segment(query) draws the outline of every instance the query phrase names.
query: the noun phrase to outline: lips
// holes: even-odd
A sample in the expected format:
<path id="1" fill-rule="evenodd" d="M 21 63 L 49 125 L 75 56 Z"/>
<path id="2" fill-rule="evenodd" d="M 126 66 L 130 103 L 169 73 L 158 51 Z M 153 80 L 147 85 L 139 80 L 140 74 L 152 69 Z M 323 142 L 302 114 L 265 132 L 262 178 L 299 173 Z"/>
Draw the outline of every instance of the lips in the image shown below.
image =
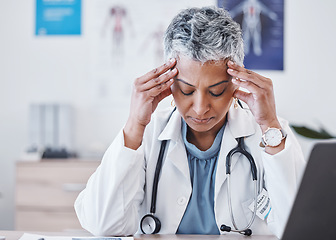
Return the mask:
<path id="1" fill-rule="evenodd" d="M 205 118 L 199 119 L 201 118 L 196 118 L 190 117 L 191 120 L 197 124 L 205 124 L 209 122 L 212 118 Z"/>

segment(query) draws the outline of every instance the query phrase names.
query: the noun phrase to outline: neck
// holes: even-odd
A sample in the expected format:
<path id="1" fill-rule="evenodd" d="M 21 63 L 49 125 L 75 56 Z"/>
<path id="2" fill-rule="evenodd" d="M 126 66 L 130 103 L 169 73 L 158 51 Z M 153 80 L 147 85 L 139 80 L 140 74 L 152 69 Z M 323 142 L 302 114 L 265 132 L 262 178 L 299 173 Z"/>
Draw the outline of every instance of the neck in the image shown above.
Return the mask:
<path id="1" fill-rule="evenodd" d="M 204 151 L 208 150 L 212 145 L 219 131 L 224 124 L 225 122 L 225 118 L 223 122 L 224 123 L 219 124 L 208 131 L 204 132 L 199 132 L 195 131 L 188 126 L 187 127 L 187 135 L 186 137 L 188 142 L 191 143 L 196 146 L 199 150 Z"/>
<path id="2" fill-rule="evenodd" d="M 216 136 L 217 135 L 211 135 L 213 134 L 195 132 L 193 131 L 188 127 L 187 136 L 187 140 L 194 145 L 199 149 L 202 151 L 205 151 L 211 147 L 213 143 Z"/>

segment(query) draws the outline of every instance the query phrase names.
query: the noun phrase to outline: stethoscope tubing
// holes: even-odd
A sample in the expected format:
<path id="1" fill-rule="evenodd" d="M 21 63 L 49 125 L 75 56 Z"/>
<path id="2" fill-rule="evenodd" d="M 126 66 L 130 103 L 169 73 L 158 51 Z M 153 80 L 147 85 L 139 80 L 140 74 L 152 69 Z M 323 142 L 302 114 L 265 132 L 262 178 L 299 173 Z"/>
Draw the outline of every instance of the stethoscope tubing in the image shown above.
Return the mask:
<path id="1" fill-rule="evenodd" d="M 234 216 L 232 209 L 231 196 L 231 181 L 230 174 L 227 174 L 227 178 L 228 184 L 227 191 L 228 199 L 229 211 L 232 223 L 235 229 L 231 229 L 232 232 L 236 232 L 244 234 L 244 232 L 250 228 L 254 222 L 257 211 L 257 199 L 258 193 L 257 180 L 253 180 L 254 184 L 254 207 L 253 214 L 249 222 L 244 228 L 238 229 L 237 225 L 235 221 Z"/>
<path id="2" fill-rule="evenodd" d="M 161 144 L 160 150 L 159 152 L 158 161 L 156 167 L 154 176 L 152 192 L 151 205 L 150 212 L 151 214 L 155 214 L 156 210 L 156 200 L 158 184 L 160 174 L 162 166 L 163 158 L 167 142 L 167 140 L 163 140 Z"/>

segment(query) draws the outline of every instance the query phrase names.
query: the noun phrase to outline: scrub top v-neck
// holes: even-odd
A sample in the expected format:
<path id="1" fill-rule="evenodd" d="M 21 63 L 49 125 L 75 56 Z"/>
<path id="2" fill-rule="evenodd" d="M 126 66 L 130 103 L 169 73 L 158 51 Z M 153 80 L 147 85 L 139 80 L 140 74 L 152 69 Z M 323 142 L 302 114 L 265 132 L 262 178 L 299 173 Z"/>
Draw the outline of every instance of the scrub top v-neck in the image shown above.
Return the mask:
<path id="1" fill-rule="evenodd" d="M 214 235 L 219 233 L 218 227 L 215 220 L 214 207 L 214 193 L 218 154 L 220 149 L 222 139 L 225 125 L 220 129 L 211 147 L 205 151 L 201 151 L 194 145 L 187 141 L 187 125 L 182 118 L 182 135 L 186 148 L 190 173 L 192 188 L 192 193 L 187 207 L 176 234 L 210 234 Z"/>

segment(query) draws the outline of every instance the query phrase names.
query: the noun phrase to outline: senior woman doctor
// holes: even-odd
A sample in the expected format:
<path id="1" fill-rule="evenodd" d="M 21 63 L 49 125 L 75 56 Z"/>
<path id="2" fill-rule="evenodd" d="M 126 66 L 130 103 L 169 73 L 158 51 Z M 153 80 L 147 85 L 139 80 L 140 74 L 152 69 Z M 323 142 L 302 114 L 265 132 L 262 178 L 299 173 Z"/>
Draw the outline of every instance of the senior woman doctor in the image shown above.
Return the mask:
<path id="1" fill-rule="evenodd" d="M 250 229 L 256 234 L 274 234 L 281 237 L 297 188 L 298 178 L 304 167 L 304 163 L 300 148 L 286 122 L 277 117 L 271 80 L 242 67 L 243 59 L 243 44 L 240 29 L 225 10 L 213 7 L 192 8 L 181 11 L 172 21 L 165 33 L 164 44 L 167 63 L 136 79 L 134 84 L 128 121 L 106 152 L 100 165 L 76 200 L 75 207 L 80 222 L 84 228 L 96 235 L 127 235 L 136 233 L 139 228 L 141 218 L 150 212 L 154 173 L 162 141 L 168 140 L 158 184 L 155 215 L 161 222 L 160 234 L 186 233 L 191 234 L 222 234 L 220 227 L 224 224 L 233 228 L 231 210 L 238 228 L 244 228 L 250 220 L 254 209 L 249 208 L 254 198 L 254 187 L 251 176 L 250 162 L 240 154 L 236 154 L 232 157 L 231 170 L 231 208 L 227 191 L 228 185 L 226 174 L 225 159 L 230 150 L 236 147 L 238 138 L 243 137 L 245 148 L 253 156 L 257 167 L 258 193 L 265 193 L 270 205 L 267 215 L 256 217 Z M 266 139 L 265 147 L 259 146 L 263 134 L 269 132 L 270 127 L 284 135 L 274 144 Z M 159 102 L 172 93 L 178 111 L 170 109 L 155 111 Z M 248 105 L 249 109 L 244 109 L 234 104 L 233 98 L 239 98 Z M 240 91 L 239 87 L 246 88 L 248 92 Z"/>

